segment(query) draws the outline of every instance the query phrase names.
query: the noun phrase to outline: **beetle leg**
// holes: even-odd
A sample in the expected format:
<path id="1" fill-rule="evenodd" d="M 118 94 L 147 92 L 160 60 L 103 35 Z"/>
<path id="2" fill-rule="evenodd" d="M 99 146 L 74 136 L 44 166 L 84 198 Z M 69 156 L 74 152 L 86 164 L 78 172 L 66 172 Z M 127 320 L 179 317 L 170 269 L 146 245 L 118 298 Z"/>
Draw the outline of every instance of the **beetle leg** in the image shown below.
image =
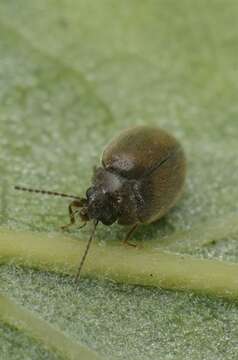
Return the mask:
<path id="1" fill-rule="evenodd" d="M 129 240 L 133 233 L 134 233 L 138 226 L 138 224 L 133 225 L 132 227 L 127 234 L 123 241 L 123 244 L 135 247 L 137 247 L 137 245 L 129 242 Z"/>
<path id="2" fill-rule="evenodd" d="M 73 225 L 74 223 L 75 225 L 75 215 L 78 211 L 77 212 L 77 208 L 81 207 L 82 207 L 82 203 L 80 201 L 76 200 L 72 201 L 69 205 L 68 209 L 69 211 L 70 223 L 66 225 L 62 226 L 61 225 L 61 229 L 65 230 L 66 229 Z M 73 209 L 73 208 L 76 208 L 75 212 Z"/>

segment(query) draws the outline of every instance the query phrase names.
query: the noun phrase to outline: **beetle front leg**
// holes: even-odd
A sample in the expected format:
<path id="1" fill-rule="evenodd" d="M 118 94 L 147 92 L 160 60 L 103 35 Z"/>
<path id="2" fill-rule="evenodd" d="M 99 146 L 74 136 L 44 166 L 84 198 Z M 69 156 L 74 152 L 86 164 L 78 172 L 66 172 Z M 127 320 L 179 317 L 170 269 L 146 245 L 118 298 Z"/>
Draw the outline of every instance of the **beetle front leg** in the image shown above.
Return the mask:
<path id="1" fill-rule="evenodd" d="M 75 225 L 75 211 L 72 209 L 77 208 L 83 207 L 82 206 L 82 202 L 78 201 L 79 200 L 76 200 L 72 201 L 69 205 L 68 209 L 69 211 L 70 223 L 63 226 L 61 226 L 61 229 L 65 230 L 66 229 L 73 225 L 74 223 Z"/>

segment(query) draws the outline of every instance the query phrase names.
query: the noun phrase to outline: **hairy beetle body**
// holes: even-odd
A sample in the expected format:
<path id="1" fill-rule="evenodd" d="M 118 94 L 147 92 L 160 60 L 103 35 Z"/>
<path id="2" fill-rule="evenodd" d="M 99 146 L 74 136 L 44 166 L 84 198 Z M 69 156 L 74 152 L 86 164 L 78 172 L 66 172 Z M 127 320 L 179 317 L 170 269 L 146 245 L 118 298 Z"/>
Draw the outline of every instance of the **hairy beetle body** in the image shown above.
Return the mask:
<path id="1" fill-rule="evenodd" d="M 16 186 L 14 189 L 44 194 L 67 197 L 75 199 L 69 205 L 70 224 L 61 228 L 66 228 L 75 223 L 75 215 L 79 215 L 84 224 L 91 220 L 94 226 L 78 269 L 76 280 L 78 279 L 96 229 L 97 224 L 101 222 L 105 225 L 110 225 L 116 222 L 122 225 L 131 225 L 132 227 L 123 241 L 132 246 L 128 241 L 131 235 L 139 224 L 148 224 L 163 217 L 176 202 L 180 195 L 185 181 L 186 163 L 183 149 L 176 139 L 165 131 L 156 127 L 138 126 L 124 131 L 111 142 L 105 149 L 102 156 L 101 166 L 95 170 L 91 186 L 87 189 L 85 197 L 49 191 Z"/>

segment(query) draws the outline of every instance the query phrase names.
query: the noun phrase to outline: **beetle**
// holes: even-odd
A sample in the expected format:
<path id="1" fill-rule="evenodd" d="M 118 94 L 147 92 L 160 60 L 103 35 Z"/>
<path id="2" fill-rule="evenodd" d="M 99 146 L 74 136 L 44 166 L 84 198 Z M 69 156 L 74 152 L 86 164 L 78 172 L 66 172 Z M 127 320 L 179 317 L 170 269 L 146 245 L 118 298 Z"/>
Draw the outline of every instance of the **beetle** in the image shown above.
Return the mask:
<path id="1" fill-rule="evenodd" d="M 149 224 L 156 221 L 162 217 L 174 206 L 181 194 L 185 182 L 186 166 L 185 154 L 181 145 L 174 137 L 161 128 L 145 126 L 137 126 L 123 131 L 108 144 L 102 153 L 101 166 L 95 168 L 91 186 L 87 189 L 85 197 L 55 192 L 15 186 L 15 190 L 19 190 L 73 198 L 73 200 L 69 205 L 69 211 L 70 223 L 61 228 L 65 229 L 75 223 L 75 215 L 79 214 L 84 226 L 88 221 L 93 220 L 93 229 L 89 239 L 75 279 L 78 280 L 98 223 L 100 222 L 108 226 L 116 222 L 121 225 L 130 225 L 131 227 L 124 240 L 125 244 L 136 246 L 128 242 L 129 238 L 140 224 Z"/>

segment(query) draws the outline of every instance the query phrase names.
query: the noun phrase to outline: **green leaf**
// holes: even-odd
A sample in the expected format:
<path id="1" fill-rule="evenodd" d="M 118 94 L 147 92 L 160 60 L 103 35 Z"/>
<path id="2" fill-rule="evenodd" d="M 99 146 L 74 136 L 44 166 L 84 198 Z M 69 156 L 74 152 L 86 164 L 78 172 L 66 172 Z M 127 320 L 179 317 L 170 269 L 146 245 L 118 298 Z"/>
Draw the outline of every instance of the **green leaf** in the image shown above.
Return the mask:
<path id="1" fill-rule="evenodd" d="M 176 135 L 184 147 L 188 162 L 188 173 L 185 193 L 178 205 L 159 223 L 142 227 L 135 235 L 135 240 L 155 250 L 166 245 L 166 238 L 175 240 L 167 246 L 174 251 L 192 254 L 196 256 L 238 262 L 238 228 L 230 222 L 238 212 L 238 196 L 237 177 L 238 173 L 237 66 L 238 47 L 237 36 L 237 18 L 238 6 L 236 1 L 215 0 L 207 1 L 172 0 L 124 1 L 102 0 L 98 2 L 78 0 L 4 1 L 0 5 L 0 116 L 1 224 L 15 230 L 47 231 L 51 233 L 67 222 L 67 202 L 61 199 L 34 197 L 29 194 L 14 192 L 13 185 L 19 184 L 55 190 L 83 194 L 89 185 L 93 166 L 99 164 L 102 149 L 120 130 L 138 124 L 158 125 Z M 70 278 L 6 265 L 0 268 L 1 289 L 17 302 L 58 328 L 74 341 L 83 343 L 106 358 L 119 359 L 237 359 L 238 305 L 218 299 L 183 293 L 129 286 L 94 280 L 82 280 L 78 292 Z M 0 348 L 6 349 L 6 359 L 18 359 L 19 337 L 24 335 L 1 325 Z M 107 247 L 107 240 L 118 242 L 125 234 L 125 228 L 114 225 L 108 229 L 100 225 L 96 242 Z M 20 358 L 40 359 L 41 346 L 28 338 L 24 343 L 27 350 Z M 89 228 L 80 232 L 75 229 L 73 234 L 88 239 Z"/>

